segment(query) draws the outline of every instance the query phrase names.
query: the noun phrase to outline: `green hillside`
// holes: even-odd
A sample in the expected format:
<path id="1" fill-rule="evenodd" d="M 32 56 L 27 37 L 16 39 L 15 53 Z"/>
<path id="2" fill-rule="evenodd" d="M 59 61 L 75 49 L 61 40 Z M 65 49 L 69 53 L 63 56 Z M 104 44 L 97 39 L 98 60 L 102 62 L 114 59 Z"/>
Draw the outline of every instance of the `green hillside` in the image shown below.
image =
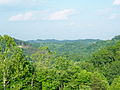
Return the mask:
<path id="1" fill-rule="evenodd" d="M 24 42 L 26 41 L 17 40 L 6 35 L 2 36 L 0 36 L 0 90 L 119 90 L 120 88 L 120 41 L 119 36 L 114 37 L 112 40 L 94 40 L 90 39 L 84 40 L 66 40 L 62 41 L 54 40 L 46 40 L 42 40 L 42 42 L 30 41 Z"/>
<path id="2" fill-rule="evenodd" d="M 61 55 L 66 56 L 75 61 L 80 61 L 87 60 L 92 54 L 93 53 L 107 46 L 111 46 L 115 44 L 117 41 L 116 39 L 108 40 L 91 39 L 75 40 L 55 40 L 53 39 L 49 40 L 51 39 L 47 40 L 43 40 L 37 39 L 39 40 L 31 40 L 26 42 L 31 44 L 31 48 L 29 48 L 29 50 L 32 49 L 34 52 L 35 50 L 35 48 L 43 47 L 47 47 L 53 52 L 57 53 L 57 55 Z M 34 47 L 34 51 L 33 49 Z M 27 51 L 26 52 L 27 54 Z"/>

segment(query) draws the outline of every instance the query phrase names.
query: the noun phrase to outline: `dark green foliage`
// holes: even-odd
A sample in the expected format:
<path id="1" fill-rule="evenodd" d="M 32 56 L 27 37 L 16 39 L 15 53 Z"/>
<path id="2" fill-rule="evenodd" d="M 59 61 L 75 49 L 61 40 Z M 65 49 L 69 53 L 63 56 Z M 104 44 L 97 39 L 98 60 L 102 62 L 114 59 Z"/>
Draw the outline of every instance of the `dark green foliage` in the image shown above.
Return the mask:
<path id="1" fill-rule="evenodd" d="M 108 90 L 120 90 L 120 75 L 119 77 L 114 79 L 111 85 L 109 86 Z"/>
<path id="2" fill-rule="evenodd" d="M 120 61 L 115 61 L 110 64 L 105 65 L 102 69 L 101 67 L 101 69 L 106 77 L 111 84 L 112 82 L 114 79 L 114 78 L 118 78 L 116 77 L 120 76 Z"/>
<path id="3" fill-rule="evenodd" d="M 98 51 L 99 52 L 94 53 L 91 61 L 94 65 L 96 67 L 102 72 L 103 72 L 107 79 L 108 79 L 109 83 L 112 83 L 113 79 L 118 77 L 119 75 L 120 77 L 120 67 L 119 69 L 120 63 L 120 43 L 119 41 L 116 45 L 109 47 L 107 47 Z"/>
<path id="4" fill-rule="evenodd" d="M 116 36 L 111 40 L 120 40 L 120 35 Z"/>

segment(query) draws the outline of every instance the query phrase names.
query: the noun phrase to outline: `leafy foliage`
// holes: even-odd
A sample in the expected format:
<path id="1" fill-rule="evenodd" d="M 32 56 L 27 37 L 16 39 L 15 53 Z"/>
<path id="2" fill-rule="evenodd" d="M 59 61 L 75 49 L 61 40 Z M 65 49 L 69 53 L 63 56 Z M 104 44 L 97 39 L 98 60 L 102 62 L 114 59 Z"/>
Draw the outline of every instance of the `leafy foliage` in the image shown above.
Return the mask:
<path id="1" fill-rule="evenodd" d="M 119 36 L 117 36 L 111 40 L 101 41 L 103 40 L 75 40 L 71 41 L 67 40 L 62 41 L 54 40 L 44 40 L 30 41 L 26 42 L 14 39 L 6 35 L 2 36 L 0 36 L 0 90 L 119 90 L 120 84 L 120 52 L 120 47 Z"/>

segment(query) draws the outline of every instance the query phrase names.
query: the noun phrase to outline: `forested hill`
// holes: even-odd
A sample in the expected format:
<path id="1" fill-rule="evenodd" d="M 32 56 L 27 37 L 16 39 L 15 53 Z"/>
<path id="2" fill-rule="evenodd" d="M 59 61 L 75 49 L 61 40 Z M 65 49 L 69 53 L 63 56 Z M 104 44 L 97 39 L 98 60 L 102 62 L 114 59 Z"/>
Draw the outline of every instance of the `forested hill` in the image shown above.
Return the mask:
<path id="1" fill-rule="evenodd" d="M 120 40 L 120 36 L 115 36 L 114 38 L 110 40 L 106 40 L 92 39 L 88 39 L 72 40 L 61 40 L 49 39 L 43 40 L 39 39 L 35 40 L 24 41 L 15 39 L 15 41 L 19 46 L 19 47 L 23 48 L 23 49 L 25 53 L 25 54 L 30 55 L 34 53 L 39 49 L 36 48 L 43 47 L 47 47 L 51 50 L 50 51 L 58 53 L 56 54 L 58 55 L 69 56 L 70 59 L 75 61 L 88 60 L 89 57 L 95 52 L 105 47 L 114 45 L 116 43 Z"/>
<path id="2" fill-rule="evenodd" d="M 72 40 L 63 40 L 49 39 L 44 40 L 40 39 L 36 39 L 38 40 L 29 40 L 26 42 L 33 43 L 51 43 L 49 42 L 56 43 L 62 43 L 69 42 L 67 43 L 73 42 L 77 42 L 86 43 L 90 43 L 100 41 L 102 40 L 96 39 L 86 39 Z"/>
<path id="3" fill-rule="evenodd" d="M 28 42 L 34 47 L 38 47 L 36 48 L 46 46 L 52 51 L 54 51 L 60 54 L 65 54 L 65 53 L 69 54 L 73 53 L 71 54 L 76 53 L 80 53 L 85 52 L 83 50 L 89 46 L 96 43 L 97 42 L 102 40 L 87 39 L 83 40 L 60 40 L 62 41 L 58 40 L 41 40 L 31 41 L 33 42 L 29 41 Z"/>
<path id="4" fill-rule="evenodd" d="M 43 47 L 47 47 L 51 50 L 50 51 L 54 52 L 58 55 L 69 56 L 70 59 L 75 61 L 86 60 L 90 56 L 88 52 L 91 52 L 90 50 L 88 51 L 89 47 L 94 44 L 103 40 L 95 39 L 85 39 L 81 40 L 83 39 L 77 40 L 59 40 L 51 39 L 43 40 L 39 39 L 37 40 L 31 40 L 26 42 L 29 43 L 30 43 L 31 47 L 27 50 L 28 49 L 24 49 L 26 53 L 31 54 L 33 54 L 30 52 L 35 52 L 35 48 Z"/>
<path id="5" fill-rule="evenodd" d="M 52 42 L 50 42 L 50 40 L 46 42 L 41 41 L 43 42 L 31 43 L 19 40 L 14 40 L 16 39 L 9 37 L 11 36 L 3 35 L 5 36 L 0 36 L 0 90 L 120 90 L 120 36 L 117 36 L 110 40 L 84 40 L 66 41 L 62 41 L 52 40 Z"/>
<path id="6" fill-rule="evenodd" d="M 32 40 L 26 41 L 27 44 L 30 43 L 28 44 L 32 46 L 27 50 L 24 51 L 28 54 L 31 54 L 37 51 L 36 48 L 43 47 L 48 47 L 51 51 L 55 52 L 59 55 L 70 56 L 68 57 L 72 60 L 78 61 L 83 60 L 87 60 L 92 54 L 93 53 L 107 46 L 111 46 L 115 44 L 116 42 L 120 40 L 119 37 L 120 36 L 118 36 L 114 37 L 114 38 L 110 40 L 106 40 L 92 39 L 88 39 L 72 40 L 57 40 L 53 39 L 41 40 L 42 39 Z"/>

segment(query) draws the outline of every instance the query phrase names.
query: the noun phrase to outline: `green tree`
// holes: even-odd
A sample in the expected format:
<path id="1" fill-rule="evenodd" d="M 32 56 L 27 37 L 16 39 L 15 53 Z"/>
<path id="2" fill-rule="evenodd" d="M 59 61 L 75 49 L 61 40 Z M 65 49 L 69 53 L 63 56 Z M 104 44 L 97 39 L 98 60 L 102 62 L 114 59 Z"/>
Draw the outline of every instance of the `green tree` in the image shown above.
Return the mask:
<path id="1" fill-rule="evenodd" d="M 107 80 L 104 75 L 101 74 L 97 72 L 93 72 L 95 73 L 92 73 L 91 77 L 91 81 L 90 86 L 92 89 L 93 90 L 106 90 L 108 88 L 109 84 Z"/>
<path id="2" fill-rule="evenodd" d="M 81 70 L 80 72 L 76 73 L 73 75 L 73 79 L 76 84 L 75 89 L 80 90 L 80 89 L 87 90 L 87 89 L 90 90 L 90 85 L 89 87 L 91 76 L 91 72 L 87 72 L 86 70 Z"/>
<path id="3" fill-rule="evenodd" d="M 111 63 L 106 65 L 103 67 L 101 67 L 101 70 L 106 77 L 110 84 L 111 84 L 115 77 L 116 79 L 119 75 L 120 77 L 120 61 L 115 61 Z"/>
<path id="4" fill-rule="evenodd" d="M 40 47 L 38 51 L 35 53 L 31 55 L 32 61 L 35 68 L 34 78 L 33 81 L 34 85 L 34 89 L 39 89 L 37 90 L 41 89 L 40 90 L 44 89 L 47 90 L 48 89 L 49 90 L 49 87 L 51 87 L 50 83 L 51 81 L 49 80 L 52 80 L 52 74 L 53 76 L 52 72 L 55 72 L 51 69 L 52 67 L 52 65 L 51 65 L 53 62 L 53 56 L 52 52 L 47 48 L 49 47 Z"/>
<path id="5" fill-rule="evenodd" d="M 68 59 L 64 57 L 59 56 L 61 57 L 57 57 L 55 60 L 55 62 L 53 66 L 56 72 L 56 82 L 57 80 L 59 90 L 64 90 L 64 89 L 66 85 L 69 81 L 70 79 L 70 74 L 71 76 L 70 72 L 71 64 L 70 60 L 66 60 Z"/>
<path id="6" fill-rule="evenodd" d="M 110 86 L 107 90 L 120 90 L 120 76 L 117 78 L 115 78 Z"/>
<path id="7" fill-rule="evenodd" d="M 30 85 L 31 87 L 31 78 L 33 70 L 32 65 L 30 65 L 30 63 L 26 60 L 24 55 L 23 54 L 21 49 L 17 48 L 17 46 L 15 42 L 14 43 L 14 39 L 6 35 L 2 36 L 0 36 L 0 64 L 1 68 L 0 69 L 2 78 L 1 83 L 2 83 L 1 87 L 2 85 L 1 89 L 6 90 L 15 90 L 13 89 L 18 90 L 28 88 Z"/>

